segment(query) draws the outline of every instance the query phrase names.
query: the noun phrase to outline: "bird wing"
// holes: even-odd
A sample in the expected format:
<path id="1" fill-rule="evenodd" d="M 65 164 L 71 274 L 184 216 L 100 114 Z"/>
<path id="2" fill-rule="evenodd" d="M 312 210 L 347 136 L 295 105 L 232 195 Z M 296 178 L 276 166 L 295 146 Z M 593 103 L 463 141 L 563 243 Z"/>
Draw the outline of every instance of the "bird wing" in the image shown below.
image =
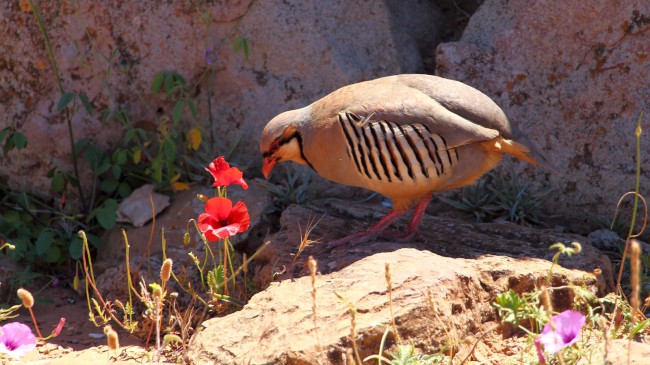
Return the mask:
<path id="1" fill-rule="evenodd" d="M 492 140 L 500 135 L 500 131 L 495 129 L 484 126 L 460 115 L 447 108 L 437 101 L 430 98 L 423 96 L 411 98 L 375 100 L 346 108 L 341 114 L 348 114 L 361 126 L 370 123 L 382 121 L 399 126 L 407 134 L 412 137 L 422 133 L 428 133 L 430 137 L 439 136 L 444 140 L 447 149 L 456 148 L 468 144 Z"/>

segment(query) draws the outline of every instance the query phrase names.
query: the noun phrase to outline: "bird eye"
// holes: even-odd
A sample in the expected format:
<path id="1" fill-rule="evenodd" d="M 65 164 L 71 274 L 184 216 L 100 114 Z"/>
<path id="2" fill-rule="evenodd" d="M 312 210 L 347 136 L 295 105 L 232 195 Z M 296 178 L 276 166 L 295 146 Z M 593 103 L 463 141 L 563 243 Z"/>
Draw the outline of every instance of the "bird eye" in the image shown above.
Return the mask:
<path id="1" fill-rule="evenodd" d="M 270 149 L 270 153 L 274 153 L 278 150 L 279 146 L 279 142 L 280 141 L 276 140 L 271 144 Z"/>

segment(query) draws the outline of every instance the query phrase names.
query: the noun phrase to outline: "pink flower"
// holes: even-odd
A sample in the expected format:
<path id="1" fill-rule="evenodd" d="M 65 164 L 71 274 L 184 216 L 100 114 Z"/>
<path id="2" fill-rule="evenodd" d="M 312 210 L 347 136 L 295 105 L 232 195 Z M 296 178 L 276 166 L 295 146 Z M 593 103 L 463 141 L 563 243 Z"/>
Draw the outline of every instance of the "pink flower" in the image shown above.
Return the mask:
<path id="1" fill-rule="evenodd" d="M 36 338 L 29 327 L 21 323 L 13 322 L 0 327 L 0 353 L 4 353 L 15 359 L 19 359 L 29 352 L 35 349 L 36 345 Z"/>
<path id="2" fill-rule="evenodd" d="M 209 241 L 217 241 L 245 231 L 250 227 L 250 219 L 247 207 L 243 202 L 237 202 L 233 207 L 232 201 L 226 198 L 216 197 L 208 200 L 204 208 L 206 213 L 201 214 L 198 219 L 198 227 Z"/>
<path id="3" fill-rule="evenodd" d="M 213 186 L 227 186 L 234 183 L 240 185 L 243 189 L 247 189 L 248 185 L 243 178 L 243 174 L 237 167 L 231 167 L 225 160 L 224 156 L 219 156 L 208 165 L 210 166 L 204 170 L 209 171 L 215 180 Z"/>
<path id="4" fill-rule="evenodd" d="M 545 326 L 540 335 L 535 341 L 536 346 L 538 350 L 538 357 L 540 357 L 540 363 L 542 363 L 543 357 L 539 343 L 543 344 L 544 350 L 550 354 L 554 354 L 563 348 L 573 345 L 577 342 L 580 332 L 586 321 L 586 317 L 579 312 L 571 310 L 567 310 L 553 317 Z"/>

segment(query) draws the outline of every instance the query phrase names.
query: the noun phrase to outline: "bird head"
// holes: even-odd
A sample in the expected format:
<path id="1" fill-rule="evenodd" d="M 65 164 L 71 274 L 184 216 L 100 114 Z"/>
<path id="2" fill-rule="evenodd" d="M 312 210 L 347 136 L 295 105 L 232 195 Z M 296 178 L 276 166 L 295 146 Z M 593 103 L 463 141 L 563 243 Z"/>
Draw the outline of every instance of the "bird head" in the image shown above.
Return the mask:
<path id="1" fill-rule="evenodd" d="M 304 114 L 303 110 L 299 109 L 282 113 L 271 120 L 265 127 L 261 137 L 260 148 L 264 158 L 262 170 L 265 178 L 268 178 L 273 168 L 278 162 L 291 161 L 303 164 L 307 164 L 303 157 L 302 144 L 302 137 L 300 129 L 300 123 Z"/>

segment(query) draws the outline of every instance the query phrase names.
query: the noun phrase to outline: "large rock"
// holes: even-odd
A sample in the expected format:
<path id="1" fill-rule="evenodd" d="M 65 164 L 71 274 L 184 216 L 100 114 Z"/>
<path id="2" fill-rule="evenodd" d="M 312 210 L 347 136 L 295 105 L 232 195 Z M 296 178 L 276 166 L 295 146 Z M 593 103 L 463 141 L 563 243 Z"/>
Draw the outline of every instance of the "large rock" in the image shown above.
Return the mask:
<path id="1" fill-rule="evenodd" d="M 650 2 L 639 0 L 621 2 L 613 0 L 601 1 L 557 2 L 548 0 L 532 2 L 499 0 L 486 1 L 472 17 L 459 42 L 439 44 L 436 56 L 438 75 L 463 81 L 486 92 L 557 167 L 560 173 L 545 177 L 545 173 L 537 169 L 525 168 L 530 180 L 545 181 L 556 188 L 556 196 L 561 197 L 552 201 L 552 210 L 579 221 L 592 223 L 597 216 L 610 217 L 620 196 L 634 187 L 636 122 L 640 112 L 645 112 L 642 124 L 646 130 L 642 137 L 642 187 L 650 185 L 650 160 L 646 159 L 650 144 L 648 134 L 650 111 L 647 102 L 650 89 L 647 78 L 650 68 L 648 28 L 650 24 Z"/>
<path id="2" fill-rule="evenodd" d="M 240 160 L 258 154 L 256 142 L 265 123 L 276 114 L 287 109 L 304 105 L 345 84 L 386 75 L 423 70 L 421 51 L 428 57 L 438 38 L 437 28 L 440 16 L 435 6 L 423 1 L 379 0 L 352 2 L 341 0 L 311 2 L 230 0 L 208 2 L 198 8 L 189 3 L 147 2 L 128 0 L 119 3 L 87 2 L 40 3 L 64 90 L 84 92 L 97 109 L 122 108 L 129 113 L 131 123 L 154 131 L 162 114 L 170 115 L 174 104 L 151 92 L 152 79 L 159 70 L 179 71 L 191 85 L 202 80 L 193 97 L 198 101 L 199 118 L 196 122 L 184 114 L 185 124 L 208 123 L 208 79 L 203 74 L 207 66 L 206 49 L 210 50 L 214 69 L 212 111 L 219 149 L 225 150 L 234 136 L 243 134 L 244 138 L 238 151 Z M 13 187 L 21 183 L 21 171 L 30 171 L 27 189 L 47 195 L 50 184 L 44 173 L 55 165 L 71 170 L 70 149 L 67 126 L 62 114 L 53 110 L 61 95 L 45 49 L 43 39 L 32 14 L 21 11 L 17 1 L 0 4 L 0 82 L 3 86 L 0 107 L 0 127 L 15 126 L 27 136 L 29 144 L 19 159 L 16 150 L 0 160 L 0 173 Z M 114 147 L 120 140 L 123 130 L 117 120 L 102 126 L 99 113 L 90 117 L 82 108 L 72 119 L 75 139 L 91 138 L 102 148 Z M 247 38 L 251 47 L 249 61 L 233 50 L 232 41 L 237 37 Z M 88 189 L 92 185 L 90 169 L 81 163 L 82 182 Z M 117 51 L 115 57 L 107 61 L 112 51 Z"/>
<path id="3" fill-rule="evenodd" d="M 350 348 L 350 315 L 347 304 L 337 297 L 337 292 L 356 308 L 356 340 L 362 358 L 378 352 L 381 337 L 391 318 L 384 268 L 386 262 L 390 264 L 394 316 L 400 335 L 407 341 L 411 341 L 425 353 L 435 353 L 451 339 L 461 339 L 492 327 L 497 318 L 492 303 L 496 294 L 521 286 L 533 287 L 542 283 L 548 273 L 549 262 L 533 258 L 517 259 L 488 255 L 475 259 L 456 259 L 440 256 L 425 250 L 410 248 L 396 249 L 396 251 L 375 254 L 359 260 L 340 270 L 316 278 L 316 306 L 318 331 L 315 330 L 312 312 L 311 281 L 309 277 L 272 283 L 270 287 L 258 294 L 240 311 L 222 318 L 214 318 L 204 323 L 205 329 L 196 335 L 188 355 L 193 364 L 216 363 L 284 364 L 313 363 L 342 364 L 346 349 Z M 571 283 L 587 286 L 593 292 L 597 291 L 597 278 L 581 271 L 558 268 L 554 271 L 553 284 L 558 286 Z M 554 294 L 555 307 L 560 310 L 571 307 L 573 296 L 564 290 Z M 435 313 L 431 312 L 427 291 L 431 292 Z M 326 270 L 329 262 L 324 258 L 318 266 Z M 386 346 L 394 344 L 392 336 Z M 319 341 L 323 352 L 318 352 Z"/>
<path id="4" fill-rule="evenodd" d="M 512 289 L 519 293 L 529 292 L 544 284 L 549 272 L 551 255 L 548 246 L 555 242 L 582 242 L 583 252 L 569 259 L 563 257 L 553 271 L 551 283 L 554 287 L 574 284 L 602 294 L 613 287 L 610 261 L 589 245 L 584 237 L 506 224 L 468 224 L 452 219 L 424 216 L 422 242 L 397 243 L 380 240 L 328 249 L 324 243 L 367 225 L 383 213 L 375 204 L 352 204 L 330 200 L 309 207 L 290 206 L 281 217 L 282 229 L 271 238 L 257 260 L 256 281 L 264 290 L 253 297 L 241 311 L 205 322 L 205 329 L 197 334 L 189 350 L 189 357 L 194 364 L 213 363 L 287 364 L 306 363 L 343 364 L 346 349 L 350 348 L 350 317 L 347 304 L 337 297 L 337 292 L 356 308 L 356 340 L 362 357 L 377 353 L 382 335 L 391 318 L 384 267 L 390 263 L 394 315 L 400 335 L 426 353 L 437 352 L 450 338 L 459 339 L 493 328 L 497 320 L 495 308 L 491 304 L 499 293 Z M 309 254 L 317 258 L 320 274 L 316 279 L 317 332 L 313 324 L 311 282 L 306 263 Z M 552 292 L 553 307 L 559 311 L 572 307 L 574 296 L 571 290 L 563 289 Z M 296 249 L 310 221 L 315 225 L 308 238 L 319 241 L 297 255 Z M 490 349 L 484 346 L 477 353 L 492 356 Z M 431 311 L 427 291 L 431 292 L 435 315 Z M 603 274 L 596 276 L 591 272 L 599 267 Z M 460 345 L 460 351 L 469 351 L 470 345 Z M 391 336 L 387 346 L 395 343 Z"/>

